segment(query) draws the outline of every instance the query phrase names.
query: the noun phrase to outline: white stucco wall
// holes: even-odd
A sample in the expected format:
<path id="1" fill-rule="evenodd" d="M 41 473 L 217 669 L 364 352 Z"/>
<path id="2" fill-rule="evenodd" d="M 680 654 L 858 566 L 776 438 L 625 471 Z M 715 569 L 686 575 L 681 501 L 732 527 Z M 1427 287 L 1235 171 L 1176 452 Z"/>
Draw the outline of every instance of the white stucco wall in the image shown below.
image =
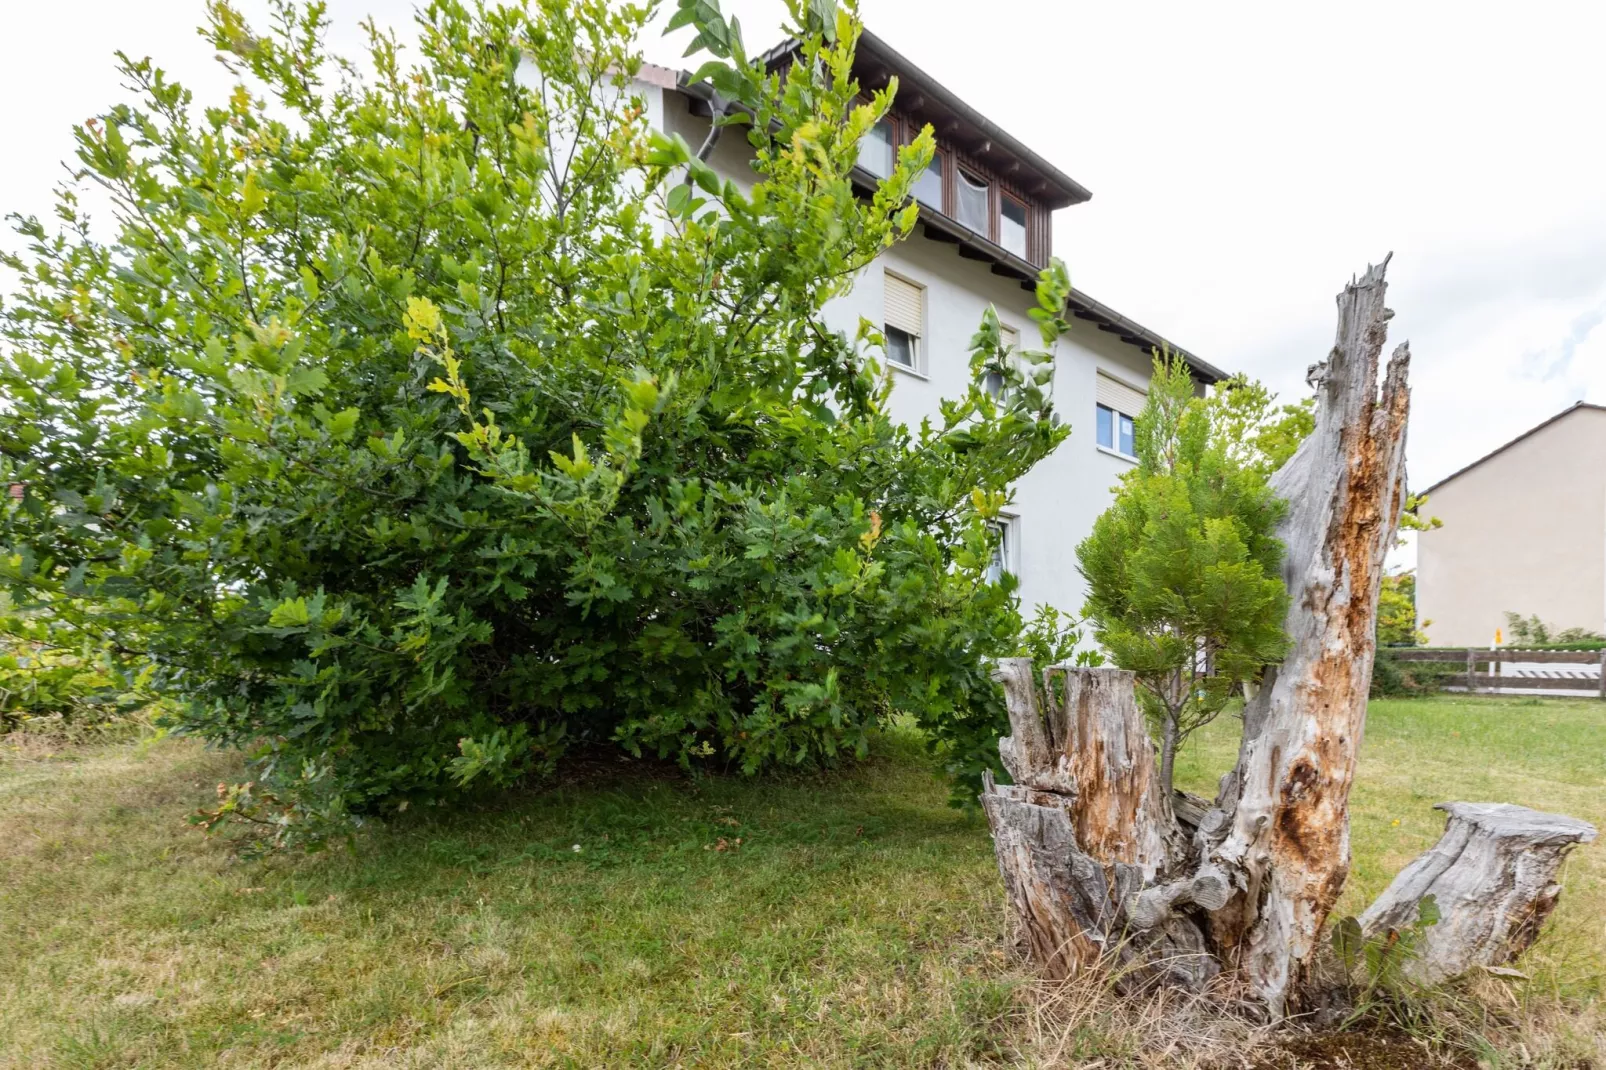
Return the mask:
<path id="1" fill-rule="evenodd" d="M 1085 588 L 1075 562 L 1075 545 L 1090 532 L 1094 519 L 1109 505 L 1112 487 L 1132 462 L 1097 449 L 1094 422 L 1096 376 L 1101 370 L 1142 390 L 1149 381 L 1148 363 L 1137 349 L 1083 321 L 1073 320 L 1071 330 L 1058 344 L 1053 388 L 1056 410 L 1073 428 L 1069 438 L 1020 482 L 1011 507 L 1015 540 L 1010 564 L 1021 581 L 1020 593 L 1025 610 L 1044 602 L 1079 615 Z M 926 416 L 937 417 L 940 400 L 961 395 L 970 381 L 968 343 L 990 302 L 1002 323 L 1018 330 L 1024 346 L 1041 346 L 1036 327 L 1026 313 L 1036 301 L 1019 283 L 992 274 L 987 264 L 961 258 L 952 245 L 914 236 L 888 251 L 860 276 L 851 292 L 827 305 L 826 321 L 851 335 L 861 316 L 879 325 L 883 314 L 883 281 L 887 270 L 925 287 L 921 375 L 894 366 L 893 417 L 913 426 Z"/>

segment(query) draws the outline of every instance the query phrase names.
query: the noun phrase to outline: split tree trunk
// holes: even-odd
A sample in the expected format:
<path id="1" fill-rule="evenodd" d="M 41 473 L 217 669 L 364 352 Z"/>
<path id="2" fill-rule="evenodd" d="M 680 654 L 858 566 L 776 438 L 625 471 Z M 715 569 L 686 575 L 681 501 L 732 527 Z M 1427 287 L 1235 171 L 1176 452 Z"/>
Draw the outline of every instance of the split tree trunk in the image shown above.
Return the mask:
<path id="1" fill-rule="evenodd" d="M 1130 674 L 1117 670 L 1065 670 L 1065 701 L 1042 711 L 1030 659 L 1005 659 L 997 671 L 1009 704 L 1012 734 L 999 743 L 1014 785 L 987 785 L 983 798 L 1001 871 L 1035 959 L 1054 977 L 1099 960 L 1128 964 L 1122 976 L 1146 980 L 1157 976 L 1196 988 L 1222 969 L 1235 972 L 1275 1019 L 1295 1008 L 1318 949 L 1321 929 L 1347 878 L 1350 858 L 1347 804 L 1363 730 L 1374 650 L 1376 609 L 1385 556 L 1393 543 L 1405 497 L 1404 450 L 1409 399 L 1407 346 L 1397 348 L 1378 392 L 1382 347 L 1386 338 L 1385 259 L 1338 295 L 1338 337 L 1328 360 L 1310 369 L 1319 396 L 1315 429 L 1271 483 L 1291 507 L 1278 533 L 1288 549 L 1283 570 L 1291 598 L 1285 627 L 1292 644 L 1283 664 L 1268 670 L 1247 707 L 1240 755 L 1213 804 L 1164 798 Z M 1530 851 L 1553 849 L 1506 836 L 1486 884 L 1509 890 L 1499 910 L 1538 909 L 1554 870 Z M 1472 924 L 1446 943 L 1517 946 L 1522 940 Z M 1410 889 L 1426 876 L 1470 888 L 1478 882 L 1454 866 L 1437 871 L 1418 862 Z"/>
<path id="2" fill-rule="evenodd" d="M 1327 360 L 1309 369 L 1318 397 L 1315 429 L 1271 483 L 1290 509 L 1278 532 L 1286 547 L 1284 578 L 1291 596 L 1285 629 L 1293 643 L 1282 664 L 1268 669 L 1255 698 L 1245 709 L 1245 728 L 1237 766 L 1223 781 L 1216 808 L 1231 818 L 1225 836 L 1209 852 L 1234 877 L 1234 901 L 1210 918 L 1211 935 L 1224 958 L 1233 963 L 1275 1017 L 1285 1013 L 1289 997 L 1310 965 L 1322 927 L 1347 878 L 1350 860 L 1347 802 L 1363 732 L 1374 652 L 1376 610 L 1385 557 L 1394 542 L 1405 497 L 1408 345 L 1395 350 L 1378 395 L 1380 360 L 1391 312 L 1385 306 L 1387 258 L 1339 294 L 1337 340 Z"/>

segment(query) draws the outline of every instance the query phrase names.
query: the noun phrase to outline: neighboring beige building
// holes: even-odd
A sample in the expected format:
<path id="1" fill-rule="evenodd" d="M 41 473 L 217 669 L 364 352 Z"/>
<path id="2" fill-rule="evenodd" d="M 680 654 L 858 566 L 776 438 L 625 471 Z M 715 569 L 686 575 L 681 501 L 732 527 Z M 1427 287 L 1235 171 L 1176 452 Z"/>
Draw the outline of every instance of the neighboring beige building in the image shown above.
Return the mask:
<path id="1" fill-rule="evenodd" d="M 1434 646 L 1487 645 L 1504 625 L 1506 611 L 1537 617 L 1556 630 L 1573 627 L 1606 631 L 1606 407 L 1580 402 L 1428 489 L 1427 514 L 1441 518 L 1443 527 L 1418 535 L 1418 621 L 1431 621 L 1428 637 Z"/>

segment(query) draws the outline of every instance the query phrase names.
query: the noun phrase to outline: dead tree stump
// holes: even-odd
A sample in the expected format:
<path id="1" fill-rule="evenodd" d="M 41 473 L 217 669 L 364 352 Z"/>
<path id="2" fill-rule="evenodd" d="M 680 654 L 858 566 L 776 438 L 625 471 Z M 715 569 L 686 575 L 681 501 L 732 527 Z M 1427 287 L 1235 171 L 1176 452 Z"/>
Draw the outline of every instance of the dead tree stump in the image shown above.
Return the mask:
<path id="1" fill-rule="evenodd" d="M 1287 549 L 1283 573 L 1291 597 L 1285 627 L 1292 643 L 1283 663 L 1268 670 L 1247 707 L 1239 757 L 1212 804 L 1193 797 L 1161 797 L 1151 744 L 1135 700 L 1130 672 L 1062 668 L 1064 701 L 1043 703 L 1028 659 L 1004 659 L 999 669 L 1013 732 L 999 743 L 1013 785 L 988 784 L 982 797 L 1009 896 L 1036 961 L 1055 978 L 1098 961 L 1125 964 L 1124 977 L 1161 977 L 1196 989 L 1219 970 L 1232 971 L 1276 1019 L 1299 1005 L 1328 915 L 1350 870 L 1348 800 L 1363 732 L 1375 642 L 1375 618 L 1385 556 L 1393 544 L 1405 498 L 1404 446 L 1409 403 L 1407 346 L 1398 347 L 1379 382 L 1388 319 L 1384 260 L 1338 295 L 1338 335 L 1328 359 L 1309 370 L 1319 398 L 1314 430 L 1272 482 L 1290 508 L 1278 532 Z M 1466 893 L 1480 903 L 1444 931 L 1443 969 L 1454 969 L 1453 945 L 1469 963 L 1520 946 L 1554 901 L 1551 880 L 1563 852 L 1557 817 L 1547 827 L 1451 810 L 1467 831 L 1453 861 L 1420 860 L 1397 880 L 1399 911 L 1408 911 L 1438 881 L 1448 895 Z M 1368 916 L 1386 926 L 1387 903 Z"/>
<path id="2" fill-rule="evenodd" d="M 1013 734 L 1000 740 L 1000 754 L 1015 784 L 999 786 L 989 777 L 981 800 L 992 830 L 998 864 L 1031 955 L 1049 977 L 1063 978 L 1086 966 L 1106 960 L 1132 964 L 1125 977 L 1132 983 L 1161 979 L 1196 988 L 1218 970 L 1196 921 L 1171 915 L 1180 893 L 1164 904 L 1143 901 L 1146 890 L 1174 874 L 1186 857 L 1182 839 L 1160 790 L 1153 748 L 1135 698 L 1132 674 L 1121 669 L 1048 669 L 1043 694 L 1063 693 L 1063 699 L 1042 710 L 1030 658 L 1003 659 L 996 674 L 1007 696 Z"/>
<path id="3" fill-rule="evenodd" d="M 1574 846 L 1594 840 L 1597 830 L 1588 822 L 1508 804 L 1453 802 L 1436 806 L 1450 815 L 1440 842 L 1408 865 L 1359 919 L 1368 938 L 1403 929 L 1417 920 L 1420 901 L 1432 894 L 1440 914 L 1439 921 L 1424 930 L 1414 956 L 1403 964 L 1404 975 L 1419 983 L 1433 984 L 1481 966 L 1500 966 L 1516 958 L 1533 943 L 1558 900 L 1561 889 L 1556 879 L 1564 859 Z"/>

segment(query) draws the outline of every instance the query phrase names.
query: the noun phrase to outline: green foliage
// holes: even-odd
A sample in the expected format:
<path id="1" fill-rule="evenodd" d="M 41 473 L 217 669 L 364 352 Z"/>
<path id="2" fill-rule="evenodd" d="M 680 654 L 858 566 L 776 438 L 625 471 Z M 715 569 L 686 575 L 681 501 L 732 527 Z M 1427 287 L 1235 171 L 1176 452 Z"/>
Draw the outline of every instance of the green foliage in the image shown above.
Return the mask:
<path id="1" fill-rule="evenodd" d="M 1124 475 L 1115 500 L 1077 550 L 1080 567 L 1090 586 L 1085 610 L 1099 642 L 1118 665 L 1136 672 L 1142 701 L 1160 736 L 1162 781 L 1169 791 L 1175 751 L 1181 740 L 1219 714 L 1240 682 L 1282 656 L 1287 644 L 1282 628 L 1288 597 L 1279 573 L 1283 548 L 1274 533 L 1286 507 L 1270 490 L 1260 467 L 1238 449 L 1241 425 L 1195 394 L 1189 371 L 1182 360 L 1156 355 L 1148 402 L 1136 422 L 1137 466 Z"/>
<path id="2" fill-rule="evenodd" d="M 101 732 L 124 724 L 153 700 L 140 679 L 129 675 L 117 660 L 87 644 L 73 650 L 49 644 L 51 630 L 34 616 L 16 611 L 7 593 L 0 591 L 0 733 L 18 729 L 43 729 L 70 736 Z"/>
<path id="3" fill-rule="evenodd" d="M 1012 655 L 1030 657 L 1036 665 L 1043 666 L 1070 664 L 1081 666 L 1097 666 L 1103 664 L 1103 654 L 1095 649 L 1082 647 L 1082 635 L 1080 622 L 1047 604 L 1039 604 L 1035 615 L 1021 631 L 1019 642 Z"/>
<path id="4" fill-rule="evenodd" d="M 1041 669 L 1051 666 L 1066 665 L 1092 667 L 1104 664 L 1104 655 L 1099 649 L 1082 646 L 1081 622 L 1047 604 L 1039 604 L 1035 615 L 1023 629 L 1014 656 L 1031 658 L 1033 665 Z M 1038 698 L 1042 708 L 1061 703 L 1064 692 L 1057 679 L 1051 679 L 1046 683 L 1038 677 Z M 1045 692 L 1045 687 L 1054 689 L 1050 693 Z"/>
<path id="5" fill-rule="evenodd" d="M 1393 646 L 1414 647 L 1428 644 L 1425 629 L 1433 622 L 1424 621 L 1419 629 L 1417 621 L 1415 576 L 1413 571 L 1406 570 L 1398 573 L 1385 574 L 1381 582 L 1376 625 L 1376 641 L 1379 646 Z"/>
<path id="6" fill-rule="evenodd" d="M 1292 404 L 1276 405 L 1277 396 L 1262 384 L 1241 374 L 1215 385 L 1206 401 L 1214 433 L 1230 461 L 1268 478 L 1290 458 L 1314 428 L 1316 397 L 1312 395 Z"/>
<path id="7" fill-rule="evenodd" d="M 1402 929 L 1391 929 L 1370 937 L 1365 935 L 1357 918 L 1346 915 L 1333 925 L 1330 935 L 1331 945 L 1355 1005 L 1351 1022 L 1371 1013 L 1376 1000 L 1398 995 L 1411 987 L 1403 970 L 1418 956 L 1429 929 L 1442 919 L 1435 895 L 1427 894 L 1418 902 L 1416 918 Z"/>
<path id="8" fill-rule="evenodd" d="M 1423 514 L 1422 509 L 1428 504 L 1428 496 L 1424 494 L 1407 495 L 1400 518 L 1400 531 L 1435 531 L 1443 526 L 1442 518 Z M 1405 545 L 1402 539 L 1401 545 Z"/>
<path id="9" fill-rule="evenodd" d="M 1506 643 L 1526 646 L 1590 649 L 1606 641 L 1606 635 L 1579 627 L 1555 629 L 1535 615 L 1524 618 L 1518 613 L 1506 611 Z"/>
<path id="10" fill-rule="evenodd" d="M 849 179 L 859 139 L 887 110 L 895 85 L 863 98 L 849 72 L 859 21 L 827 2 L 790 5 L 803 57 L 775 75 L 750 62 L 738 26 L 705 0 L 683 2 L 672 23 L 697 28 L 703 78 L 736 104 L 726 137 L 745 129 L 757 184 L 745 191 L 711 171 L 681 138 L 652 133 L 626 85 L 646 10 L 589 0 L 543 0 L 485 11 L 437 0 L 421 10 L 417 69 L 404 69 L 392 38 L 370 27 L 371 78 L 325 51 L 322 6 L 281 2 L 270 34 L 258 36 L 226 1 L 212 4 L 207 35 L 241 83 L 228 100 L 204 109 L 148 60 L 122 63 L 138 96 L 79 129 L 79 172 L 60 198 L 57 228 L 21 218 L 20 291 L 0 322 L 0 481 L 27 485 L 3 510 L 0 579 L 58 647 L 86 646 L 149 668 L 155 685 L 186 700 L 177 728 L 219 744 L 250 748 L 254 780 L 229 791 L 218 811 L 269 821 L 276 838 L 303 835 L 550 768 L 566 744 L 610 739 L 630 751 L 751 772 L 863 755 L 871 727 L 900 712 L 914 715 L 951 771 L 973 782 L 995 757 L 1004 711 L 986 664 L 1018 644 L 1015 582 L 986 583 L 993 519 L 1014 482 L 1065 437 L 1047 394 L 1069 281 L 1056 261 L 1037 287 L 1042 347 L 1007 357 L 990 309 L 972 342 L 971 386 L 917 430 L 891 421 L 873 324 L 847 338 L 824 327 L 821 307 L 917 220 L 908 190 L 933 153 L 929 130 L 901 151 L 897 172 L 864 200 Z M 77 205 L 83 185 L 100 186 L 115 204 L 116 237 L 100 243 Z M 989 373 L 1005 377 L 999 400 L 980 386 Z"/>
<path id="11" fill-rule="evenodd" d="M 1370 698 L 1391 697 L 1400 697 L 1412 693 L 1406 676 L 1398 662 L 1380 648 L 1374 652 L 1369 694 Z"/>

